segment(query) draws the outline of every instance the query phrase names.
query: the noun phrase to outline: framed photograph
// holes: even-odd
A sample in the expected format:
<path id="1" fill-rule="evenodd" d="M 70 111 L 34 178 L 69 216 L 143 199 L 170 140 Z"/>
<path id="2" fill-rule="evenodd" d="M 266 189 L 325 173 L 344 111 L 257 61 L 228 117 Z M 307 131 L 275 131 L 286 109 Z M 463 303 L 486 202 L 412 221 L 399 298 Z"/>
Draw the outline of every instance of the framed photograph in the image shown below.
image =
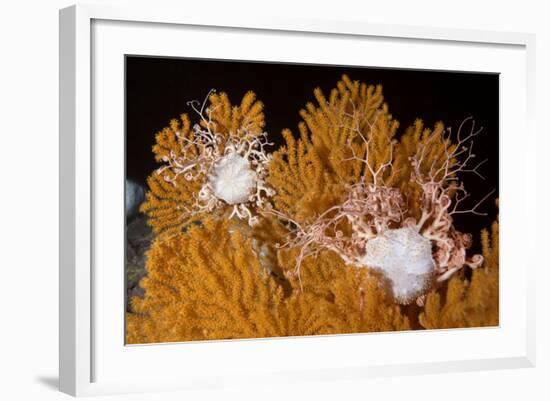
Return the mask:
<path id="1" fill-rule="evenodd" d="M 534 259 L 529 238 L 522 233 L 534 223 L 534 134 L 532 127 L 534 72 L 534 36 L 526 34 L 375 25 L 364 22 L 310 21 L 249 16 L 241 20 L 213 14 L 195 15 L 151 9 L 74 6 L 60 11 L 60 390 L 73 395 L 84 395 L 219 387 L 273 381 L 320 380 L 534 366 Z"/>

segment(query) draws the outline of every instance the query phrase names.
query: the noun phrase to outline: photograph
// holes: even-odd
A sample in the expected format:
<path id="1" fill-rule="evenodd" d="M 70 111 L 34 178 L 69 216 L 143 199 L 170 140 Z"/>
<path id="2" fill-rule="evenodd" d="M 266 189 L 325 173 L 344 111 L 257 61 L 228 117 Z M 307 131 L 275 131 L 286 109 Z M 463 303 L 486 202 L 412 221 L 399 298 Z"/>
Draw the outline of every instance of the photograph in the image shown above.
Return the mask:
<path id="1" fill-rule="evenodd" d="M 125 345 L 201 341 L 474 328 L 499 326 L 499 73 L 380 68 L 375 65 L 329 65 L 125 55 L 125 289 Z"/>

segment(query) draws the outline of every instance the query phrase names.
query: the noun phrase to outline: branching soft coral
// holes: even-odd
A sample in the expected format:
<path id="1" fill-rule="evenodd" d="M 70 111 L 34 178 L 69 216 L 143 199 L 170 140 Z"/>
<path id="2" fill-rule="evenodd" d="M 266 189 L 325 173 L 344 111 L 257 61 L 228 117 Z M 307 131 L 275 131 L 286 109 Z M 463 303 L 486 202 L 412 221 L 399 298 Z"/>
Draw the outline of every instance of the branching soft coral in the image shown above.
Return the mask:
<path id="1" fill-rule="evenodd" d="M 304 260 L 300 276 L 290 275 L 290 281 L 294 291 L 295 297 L 311 297 L 325 303 L 323 315 L 327 321 L 331 322 L 333 333 L 365 333 L 369 332 L 402 330 L 411 329 L 408 320 L 399 307 L 388 297 L 384 287 L 385 283 L 381 277 L 365 269 L 357 269 L 344 263 L 342 259 L 334 252 L 324 251 L 317 259 L 311 258 Z M 292 271 L 294 267 L 297 249 L 279 251 L 279 262 L 284 271 Z"/>
<path id="2" fill-rule="evenodd" d="M 336 255 L 328 256 L 321 268 L 331 279 L 323 290 L 321 280 L 308 280 L 309 285 L 304 292 L 293 291 L 286 297 L 283 288 L 264 268 L 252 239 L 247 239 L 228 221 L 209 219 L 200 226 L 194 226 L 185 233 L 156 241 L 149 252 L 147 265 L 148 276 L 140 282 L 145 291 L 144 299 L 136 297 L 132 300 L 133 311 L 127 314 L 127 342 L 132 344 L 141 343 L 282 336 L 295 336 L 396 330 L 409 328 L 407 321 L 399 312 L 399 308 L 389 302 L 375 280 L 344 265 Z M 305 267 L 306 274 L 319 274 L 311 263 Z M 281 261 L 288 266 L 291 260 L 281 256 Z"/>
<path id="3" fill-rule="evenodd" d="M 263 104 L 255 100 L 255 95 L 251 92 L 247 93 L 239 106 L 233 107 L 225 93 L 217 94 L 212 92 L 208 97 L 209 105 L 195 101 L 189 103 L 199 118 L 199 123 L 192 126 L 188 115 L 183 114 L 180 121 L 174 120 L 155 137 L 157 142 L 153 149 L 156 160 L 163 165 L 148 178 L 149 189 L 146 202 L 142 205 L 141 210 L 149 215 L 151 225 L 156 233 L 177 233 L 200 214 L 230 212 L 230 217 L 234 216 L 247 220 L 250 225 L 257 223 L 256 209 L 264 207 L 269 197 L 273 195 L 273 191 L 265 182 L 270 156 L 265 148 L 268 143 L 266 133 L 262 131 L 264 125 Z"/>
<path id="4" fill-rule="evenodd" d="M 305 222 L 340 202 L 347 185 L 355 183 L 365 173 L 363 164 L 359 161 L 351 159 L 351 150 L 357 150 L 358 156 L 362 156 L 362 147 L 353 141 L 357 129 L 363 129 L 367 126 L 371 126 L 375 137 L 373 143 L 380 152 L 369 155 L 375 165 L 387 158 L 387 139 L 394 137 L 398 124 L 392 118 L 383 102 L 381 88 L 353 82 L 344 76 L 327 100 L 318 88 L 314 93 L 319 106 L 308 103 L 301 113 L 304 122 L 299 124 L 300 137 L 296 140 L 288 129 L 282 132 L 287 144 L 273 155 L 268 181 L 278 191 L 273 200 L 276 208 L 299 222 Z"/>
<path id="5" fill-rule="evenodd" d="M 142 280 L 141 285 L 145 290 L 145 299 L 133 298 L 133 313 L 128 314 L 127 342 L 138 343 L 279 336 L 285 334 L 278 316 L 283 291 L 267 274 L 263 268 L 250 239 L 246 240 L 238 230 L 230 232 L 231 225 L 228 221 L 208 219 L 200 226 L 194 226 L 185 233 L 165 239 L 158 239 L 149 250 L 147 264 L 148 276 Z"/>
<path id="6" fill-rule="evenodd" d="M 386 104 L 381 106 L 381 90 L 374 91 L 363 84 L 352 82 L 345 76 L 327 102 L 318 89 L 315 94 L 319 103 L 317 108 L 310 104 L 302 114 L 310 132 L 301 124 L 301 137 L 297 142 L 286 132 L 287 147 L 275 153 L 270 179 L 278 194 L 274 197 L 275 209 L 266 211 L 289 224 L 290 238 L 283 246 L 300 248 L 293 274 L 298 275 L 305 258 L 318 256 L 323 249 L 335 251 L 346 263 L 378 270 L 391 284 L 391 291 L 396 301 L 405 304 L 416 300 L 420 305 L 434 278 L 443 282 L 465 266 L 475 269 L 482 264 L 482 255 L 466 256 L 472 241 L 471 235 L 458 232 L 453 225 L 453 216 L 462 213 L 482 214 L 476 209 L 491 193 L 470 209 L 460 209 L 461 202 L 469 196 L 457 175 L 469 172 L 480 175 L 478 170 L 484 161 L 473 166 L 473 139 L 481 132 L 469 118 L 459 127 L 454 144 L 451 130 L 446 130 L 438 123 L 434 130 L 424 130 L 419 120 L 407 131 L 401 141 L 395 139 L 398 124 L 388 112 Z M 296 178 L 298 185 L 289 184 L 281 178 L 286 174 Z M 371 101 L 374 92 L 378 101 Z"/>
<path id="7" fill-rule="evenodd" d="M 484 261 L 483 266 L 473 271 L 471 278 L 467 279 L 458 275 L 453 276 L 442 290 L 430 292 L 426 298 L 424 311 L 419 318 L 421 325 L 427 329 L 471 327 L 497 326 L 499 322 L 499 226 L 496 221 L 492 226 L 490 235 L 487 230 L 483 230 L 481 238 Z"/>

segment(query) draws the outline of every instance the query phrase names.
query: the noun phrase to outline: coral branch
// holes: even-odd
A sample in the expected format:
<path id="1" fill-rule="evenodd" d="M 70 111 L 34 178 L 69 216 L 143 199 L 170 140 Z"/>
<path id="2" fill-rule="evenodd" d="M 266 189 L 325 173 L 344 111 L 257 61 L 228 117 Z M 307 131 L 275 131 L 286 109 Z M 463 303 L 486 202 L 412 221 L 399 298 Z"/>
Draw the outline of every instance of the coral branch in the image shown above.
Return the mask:
<path id="1" fill-rule="evenodd" d="M 428 169 L 424 169 L 427 162 L 426 154 L 427 144 L 418 147 L 417 152 L 411 159 L 413 170 L 411 177 L 422 189 L 422 213 L 420 218 L 416 223 L 416 227 L 424 236 L 432 241 L 436 248 L 434 255 L 438 277 L 437 281 L 445 281 L 457 271 L 467 266 L 474 269 L 482 264 L 484 258 L 480 255 L 466 256 L 466 251 L 471 245 L 471 235 L 461 233 L 454 228 L 452 215 L 468 213 L 480 215 L 485 215 L 478 211 L 478 207 L 495 192 L 493 190 L 470 209 L 459 209 L 460 204 L 470 196 L 459 179 L 457 175 L 470 172 L 482 177 L 478 170 L 485 160 L 470 168 L 471 162 L 476 156 L 473 152 L 474 138 L 482 132 L 482 128 L 476 129 L 475 122 L 470 116 L 462 122 L 458 130 L 456 145 L 451 145 L 451 129 L 448 130 L 448 135 L 443 137 L 443 142 L 447 144 L 444 151 L 444 156 L 442 160 L 433 159 Z M 427 139 L 427 143 L 438 140 L 438 136 L 435 132 Z M 469 130 L 465 129 L 467 122 L 472 122 Z"/>

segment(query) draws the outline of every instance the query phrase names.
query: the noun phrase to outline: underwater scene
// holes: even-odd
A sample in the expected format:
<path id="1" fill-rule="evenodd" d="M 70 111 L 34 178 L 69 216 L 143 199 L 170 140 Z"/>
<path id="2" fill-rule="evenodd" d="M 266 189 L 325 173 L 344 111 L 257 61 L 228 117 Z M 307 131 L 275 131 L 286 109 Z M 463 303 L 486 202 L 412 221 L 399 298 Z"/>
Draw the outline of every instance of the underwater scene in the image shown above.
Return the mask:
<path id="1" fill-rule="evenodd" d="M 498 326 L 499 322 L 499 78 L 499 74 L 219 60 L 125 56 L 126 183 L 125 282 L 126 344 L 403 331 Z"/>

